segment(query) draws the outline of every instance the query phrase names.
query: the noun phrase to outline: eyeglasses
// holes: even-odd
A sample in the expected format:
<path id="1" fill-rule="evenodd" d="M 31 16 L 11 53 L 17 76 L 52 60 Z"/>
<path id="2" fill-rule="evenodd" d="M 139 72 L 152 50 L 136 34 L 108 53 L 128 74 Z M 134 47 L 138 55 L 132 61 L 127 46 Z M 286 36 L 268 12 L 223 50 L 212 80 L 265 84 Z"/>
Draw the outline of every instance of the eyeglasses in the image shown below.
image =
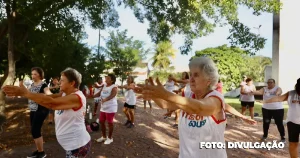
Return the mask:
<path id="1" fill-rule="evenodd" d="M 273 82 L 267 82 L 267 84 L 271 83 L 275 83 Z"/>

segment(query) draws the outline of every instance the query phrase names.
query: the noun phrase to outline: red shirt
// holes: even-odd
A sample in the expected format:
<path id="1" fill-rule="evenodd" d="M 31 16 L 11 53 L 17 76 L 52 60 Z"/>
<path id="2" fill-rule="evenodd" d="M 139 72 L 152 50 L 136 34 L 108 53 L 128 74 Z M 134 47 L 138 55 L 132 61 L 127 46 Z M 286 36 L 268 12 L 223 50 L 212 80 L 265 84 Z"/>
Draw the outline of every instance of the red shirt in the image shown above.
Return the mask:
<path id="1" fill-rule="evenodd" d="M 216 86 L 216 90 L 222 94 L 222 90 L 223 86 L 222 82 L 218 83 Z"/>

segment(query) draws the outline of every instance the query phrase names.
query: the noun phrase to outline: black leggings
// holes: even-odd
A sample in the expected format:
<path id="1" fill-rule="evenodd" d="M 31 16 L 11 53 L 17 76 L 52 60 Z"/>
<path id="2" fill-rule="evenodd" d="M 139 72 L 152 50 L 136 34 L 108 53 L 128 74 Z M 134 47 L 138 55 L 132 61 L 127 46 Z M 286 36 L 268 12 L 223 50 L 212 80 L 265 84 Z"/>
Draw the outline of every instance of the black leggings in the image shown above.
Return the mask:
<path id="1" fill-rule="evenodd" d="M 49 114 L 49 110 L 41 106 L 39 106 L 37 111 L 31 111 L 30 114 L 31 129 L 31 133 L 33 138 L 36 139 L 41 137 L 41 129 L 44 121 L 48 115 Z"/>
<path id="2" fill-rule="evenodd" d="M 270 123 L 272 118 L 275 120 L 275 124 L 276 124 L 281 137 L 284 138 L 285 136 L 285 132 L 283 124 L 284 110 L 285 109 L 277 109 L 271 110 L 263 108 L 262 107 L 263 121 L 263 125 L 264 137 L 267 137 L 268 135 L 268 131 Z"/>

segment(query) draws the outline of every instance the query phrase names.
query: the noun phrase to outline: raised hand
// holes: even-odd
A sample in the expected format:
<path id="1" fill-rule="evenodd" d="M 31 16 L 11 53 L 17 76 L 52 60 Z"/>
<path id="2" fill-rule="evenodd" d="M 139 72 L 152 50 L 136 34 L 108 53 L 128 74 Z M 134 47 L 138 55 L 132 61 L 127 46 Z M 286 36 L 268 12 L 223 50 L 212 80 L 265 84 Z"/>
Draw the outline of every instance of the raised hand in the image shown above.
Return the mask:
<path id="1" fill-rule="evenodd" d="M 20 87 L 16 86 L 10 86 L 8 85 L 3 88 L 3 90 L 6 94 L 8 96 L 22 96 L 27 95 L 25 94 L 29 92 L 28 91 L 24 85 L 22 84 L 20 84 Z"/>
<path id="2" fill-rule="evenodd" d="M 167 92 L 157 77 L 156 80 L 156 85 L 155 85 L 153 80 L 150 76 L 149 81 L 149 85 L 145 85 L 143 88 L 142 94 L 147 98 L 153 99 L 154 98 L 160 98 L 166 94 Z"/>

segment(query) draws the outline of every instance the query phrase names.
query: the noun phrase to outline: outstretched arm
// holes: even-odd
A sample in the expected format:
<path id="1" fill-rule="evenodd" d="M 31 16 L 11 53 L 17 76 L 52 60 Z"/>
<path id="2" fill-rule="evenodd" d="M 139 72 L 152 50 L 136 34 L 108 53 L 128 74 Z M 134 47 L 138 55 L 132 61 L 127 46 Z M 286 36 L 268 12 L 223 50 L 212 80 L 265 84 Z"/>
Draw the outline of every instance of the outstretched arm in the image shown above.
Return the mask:
<path id="1" fill-rule="evenodd" d="M 234 108 L 228 104 L 226 102 L 225 107 L 225 111 L 231 113 L 231 114 L 236 116 L 244 120 L 250 124 L 256 124 L 256 121 L 248 118 L 243 115 Z"/>
<path id="2" fill-rule="evenodd" d="M 263 103 L 267 103 L 280 102 L 287 101 L 289 93 L 288 91 L 287 93 L 286 93 L 283 95 L 274 97 L 267 100 L 264 100 Z"/>
<path id="3" fill-rule="evenodd" d="M 259 89 L 261 90 L 255 91 L 252 93 L 255 95 L 263 95 L 264 93 L 264 88 Z"/>
<path id="4" fill-rule="evenodd" d="M 68 95 L 68 96 L 53 98 L 49 96 L 43 95 L 45 94 L 33 93 L 29 92 L 24 95 L 24 96 L 29 99 L 34 101 L 39 104 L 47 108 L 55 110 L 63 110 L 72 109 L 76 109 L 82 106 L 78 96 L 74 94 Z"/>

